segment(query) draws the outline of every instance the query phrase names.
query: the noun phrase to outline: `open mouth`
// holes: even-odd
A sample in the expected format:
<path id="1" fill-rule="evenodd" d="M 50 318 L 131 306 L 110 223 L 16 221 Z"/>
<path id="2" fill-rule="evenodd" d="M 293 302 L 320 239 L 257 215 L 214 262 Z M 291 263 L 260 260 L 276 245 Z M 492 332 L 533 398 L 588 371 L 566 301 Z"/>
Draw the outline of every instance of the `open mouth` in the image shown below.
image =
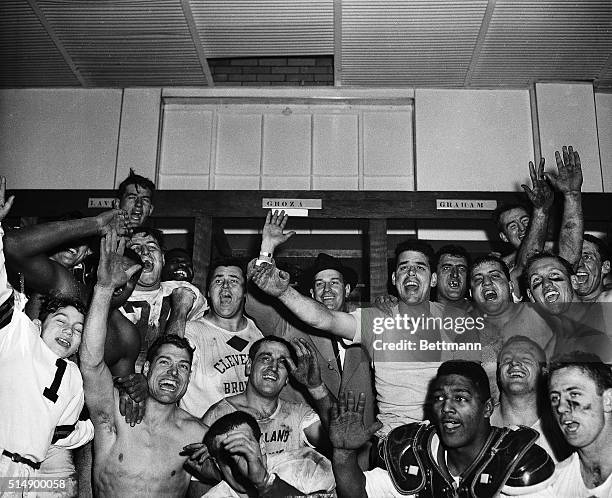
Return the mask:
<path id="1" fill-rule="evenodd" d="M 152 271 L 154 267 L 154 265 L 152 261 L 150 260 L 143 260 L 143 272 L 147 273 Z"/>
<path id="2" fill-rule="evenodd" d="M 275 374 L 271 372 L 267 372 L 262 375 L 262 379 L 268 381 L 275 382 L 278 380 L 278 376 Z"/>
<path id="3" fill-rule="evenodd" d="M 560 295 L 560 293 L 556 291 L 552 290 L 545 293 L 544 296 L 546 303 L 550 304 L 555 303 L 558 299 Z"/>
<path id="4" fill-rule="evenodd" d="M 165 379 L 159 382 L 159 386 L 160 390 L 168 392 L 172 392 L 176 391 L 178 387 L 178 383 L 176 381 L 169 379 Z"/>
<path id="5" fill-rule="evenodd" d="M 71 345 L 71 343 L 65 339 L 59 337 L 55 339 L 58 344 L 64 348 L 69 349 Z"/>
<path id="6" fill-rule="evenodd" d="M 405 288 L 412 291 L 417 290 L 419 286 L 418 282 L 412 281 L 413 280 L 409 280 L 404 282 L 404 288 Z"/>
<path id="7" fill-rule="evenodd" d="M 174 271 L 173 275 L 178 278 L 187 278 L 188 276 L 187 272 L 183 269 L 178 269 Z"/>
<path id="8" fill-rule="evenodd" d="M 579 284 L 583 284 L 587 282 L 589 275 L 588 273 L 584 272 L 578 272 L 576 273 L 576 277 L 577 279 Z"/>
<path id="9" fill-rule="evenodd" d="M 495 290 L 487 290 L 483 292 L 483 296 L 486 302 L 487 301 L 494 301 L 498 296 Z"/>
<path id="10" fill-rule="evenodd" d="M 451 433 L 456 431 L 461 425 L 459 421 L 451 419 L 443 419 L 442 422 L 442 426 L 445 432 L 447 433 Z"/>
<path id="11" fill-rule="evenodd" d="M 579 423 L 575 422 L 576 421 L 569 420 L 562 423 L 564 432 L 568 434 L 572 434 L 576 433 L 579 428 Z"/>
<path id="12" fill-rule="evenodd" d="M 457 290 L 460 288 L 460 282 L 457 280 L 449 280 L 448 283 L 448 287 L 452 289 Z"/>
<path id="13" fill-rule="evenodd" d="M 526 373 L 520 370 L 510 370 L 508 373 L 508 377 L 513 378 L 521 378 L 521 379 L 526 377 Z"/>

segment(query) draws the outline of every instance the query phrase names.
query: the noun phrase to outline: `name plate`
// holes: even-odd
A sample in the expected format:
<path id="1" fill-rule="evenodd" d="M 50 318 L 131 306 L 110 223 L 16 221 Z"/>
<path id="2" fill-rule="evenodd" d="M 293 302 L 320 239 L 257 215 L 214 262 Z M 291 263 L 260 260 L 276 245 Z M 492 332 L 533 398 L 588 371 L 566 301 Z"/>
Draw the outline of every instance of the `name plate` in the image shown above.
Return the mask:
<path id="1" fill-rule="evenodd" d="M 113 204 L 114 198 L 88 198 L 88 208 L 106 208 L 110 209 L 113 208 Z"/>
<path id="2" fill-rule="evenodd" d="M 276 198 L 262 198 L 262 208 L 267 209 L 285 209 L 283 210 L 292 209 L 322 209 L 322 199 L 298 199 Z"/>
<path id="3" fill-rule="evenodd" d="M 485 200 L 451 199 L 436 199 L 436 204 L 437 210 L 495 210 L 497 207 L 497 200 Z"/>

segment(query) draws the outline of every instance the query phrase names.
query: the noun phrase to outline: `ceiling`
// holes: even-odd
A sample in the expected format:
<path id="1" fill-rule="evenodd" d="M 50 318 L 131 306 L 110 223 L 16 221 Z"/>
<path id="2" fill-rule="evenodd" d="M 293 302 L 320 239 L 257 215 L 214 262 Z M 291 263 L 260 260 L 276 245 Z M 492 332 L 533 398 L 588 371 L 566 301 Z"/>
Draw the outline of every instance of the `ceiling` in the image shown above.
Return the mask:
<path id="1" fill-rule="evenodd" d="M 612 0 L 296 0 L 0 0 L 0 86 L 5 88 L 46 87 L 215 86 L 208 59 L 333 55 L 335 85 L 344 87 L 439 87 L 443 88 L 524 87 L 536 81 L 593 81 L 596 89 L 612 91 Z"/>

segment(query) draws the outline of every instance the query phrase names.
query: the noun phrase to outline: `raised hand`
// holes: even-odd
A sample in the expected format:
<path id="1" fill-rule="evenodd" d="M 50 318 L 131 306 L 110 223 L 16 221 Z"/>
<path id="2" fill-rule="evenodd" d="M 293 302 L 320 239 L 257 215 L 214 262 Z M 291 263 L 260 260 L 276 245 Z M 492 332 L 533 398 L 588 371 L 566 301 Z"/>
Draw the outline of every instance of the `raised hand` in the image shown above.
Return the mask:
<path id="1" fill-rule="evenodd" d="M 14 196 L 10 196 L 7 201 L 5 198 L 6 192 L 6 179 L 4 176 L 0 176 L 0 221 L 2 221 L 8 214 L 11 208 L 14 201 Z"/>
<path id="2" fill-rule="evenodd" d="M 353 391 L 344 392 L 341 392 L 337 403 L 333 404 L 331 412 L 331 418 L 329 430 L 329 438 L 334 448 L 344 450 L 357 450 L 367 442 L 382 426 L 381 422 L 376 421 L 366 428 L 364 424 L 365 394 L 360 392 L 357 402 L 355 403 Z"/>
<path id="3" fill-rule="evenodd" d="M 563 145 L 562 150 L 562 155 L 556 150 L 555 156 L 558 174 L 544 173 L 545 176 L 557 190 L 561 191 L 564 195 L 569 194 L 575 194 L 580 193 L 583 180 L 580 158 L 578 152 L 573 150 L 572 146 L 567 147 Z"/>
<path id="4" fill-rule="evenodd" d="M 310 389 L 318 387 L 322 385 L 319 363 L 317 362 L 316 354 L 313 349 L 305 339 L 299 338 L 292 338 L 290 341 L 297 355 L 297 366 L 289 357 L 287 360 L 291 375 L 301 384 Z"/>
<path id="5" fill-rule="evenodd" d="M 394 307 L 398 302 L 398 298 L 389 294 L 384 294 L 375 298 L 374 303 L 377 309 L 378 309 L 384 313 L 388 316 L 394 316 Z"/>
<path id="6" fill-rule="evenodd" d="M 98 228 L 99 235 L 103 236 L 113 231 L 120 236 L 129 236 L 130 231 L 127 223 L 128 219 L 126 211 L 121 209 L 113 209 L 101 213 L 95 217 Z"/>
<path id="7" fill-rule="evenodd" d="M 533 162 L 529 161 L 529 171 L 532 184 L 532 188 L 529 188 L 526 184 L 521 185 L 526 194 L 533 205 L 535 209 L 539 209 L 548 210 L 552 205 L 554 198 L 554 194 L 545 176 L 544 169 L 545 159 L 541 158 L 537 171 L 536 170 Z"/>
<path id="8" fill-rule="evenodd" d="M 181 286 L 174 289 L 171 294 L 171 301 L 172 309 L 177 312 L 181 311 L 187 313 L 190 311 L 197 297 L 193 291 L 189 287 Z"/>
<path id="9" fill-rule="evenodd" d="M 278 297 L 284 293 L 289 288 L 290 278 L 289 273 L 282 271 L 270 264 L 266 263 L 261 263 L 258 267 L 255 263 L 255 259 L 249 263 L 248 272 L 248 278 L 252 280 L 259 288 L 271 296 Z"/>
<path id="10" fill-rule="evenodd" d="M 226 437 L 221 443 L 221 448 L 227 452 L 234 461 L 241 474 L 245 477 L 258 489 L 265 486 L 269 476 L 259 444 L 252 436 L 243 432 L 236 431 L 226 435 Z"/>
<path id="11" fill-rule="evenodd" d="M 111 231 L 102 238 L 100 244 L 100 259 L 97 271 L 97 286 L 115 289 L 124 286 L 133 275 L 140 269 L 140 265 L 135 264 L 128 267 L 123 257 L 126 242 L 125 238 L 118 239 L 117 233 Z"/>
<path id="12" fill-rule="evenodd" d="M 262 241 L 261 248 L 262 252 L 274 253 L 274 250 L 281 244 L 285 242 L 295 234 L 295 231 L 284 233 L 284 229 L 288 220 L 288 216 L 283 209 L 279 214 L 278 210 L 268 212 L 262 231 Z"/>
<path id="13" fill-rule="evenodd" d="M 116 378 L 114 381 L 120 392 L 120 413 L 124 416 L 126 420 L 132 427 L 136 424 L 141 422 L 145 414 L 146 400 L 149 394 L 147 380 L 142 374 L 131 374 L 126 376 Z"/>

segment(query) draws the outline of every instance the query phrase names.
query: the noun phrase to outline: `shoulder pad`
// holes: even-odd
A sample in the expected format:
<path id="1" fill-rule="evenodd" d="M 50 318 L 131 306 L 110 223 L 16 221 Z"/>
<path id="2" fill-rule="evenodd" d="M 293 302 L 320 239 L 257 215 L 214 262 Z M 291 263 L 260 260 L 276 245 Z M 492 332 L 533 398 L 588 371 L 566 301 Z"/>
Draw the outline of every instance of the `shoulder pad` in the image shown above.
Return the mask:
<path id="1" fill-rule="evenodd" d="M 506 482 L 507 485 L 513 487 L 523 487 L 530 486 L 541 483 L 552 476 L 554 472 L 555 465 L 549 454 L 542 448 L 536 444 L 533 444 L 520 460 Z"/>

